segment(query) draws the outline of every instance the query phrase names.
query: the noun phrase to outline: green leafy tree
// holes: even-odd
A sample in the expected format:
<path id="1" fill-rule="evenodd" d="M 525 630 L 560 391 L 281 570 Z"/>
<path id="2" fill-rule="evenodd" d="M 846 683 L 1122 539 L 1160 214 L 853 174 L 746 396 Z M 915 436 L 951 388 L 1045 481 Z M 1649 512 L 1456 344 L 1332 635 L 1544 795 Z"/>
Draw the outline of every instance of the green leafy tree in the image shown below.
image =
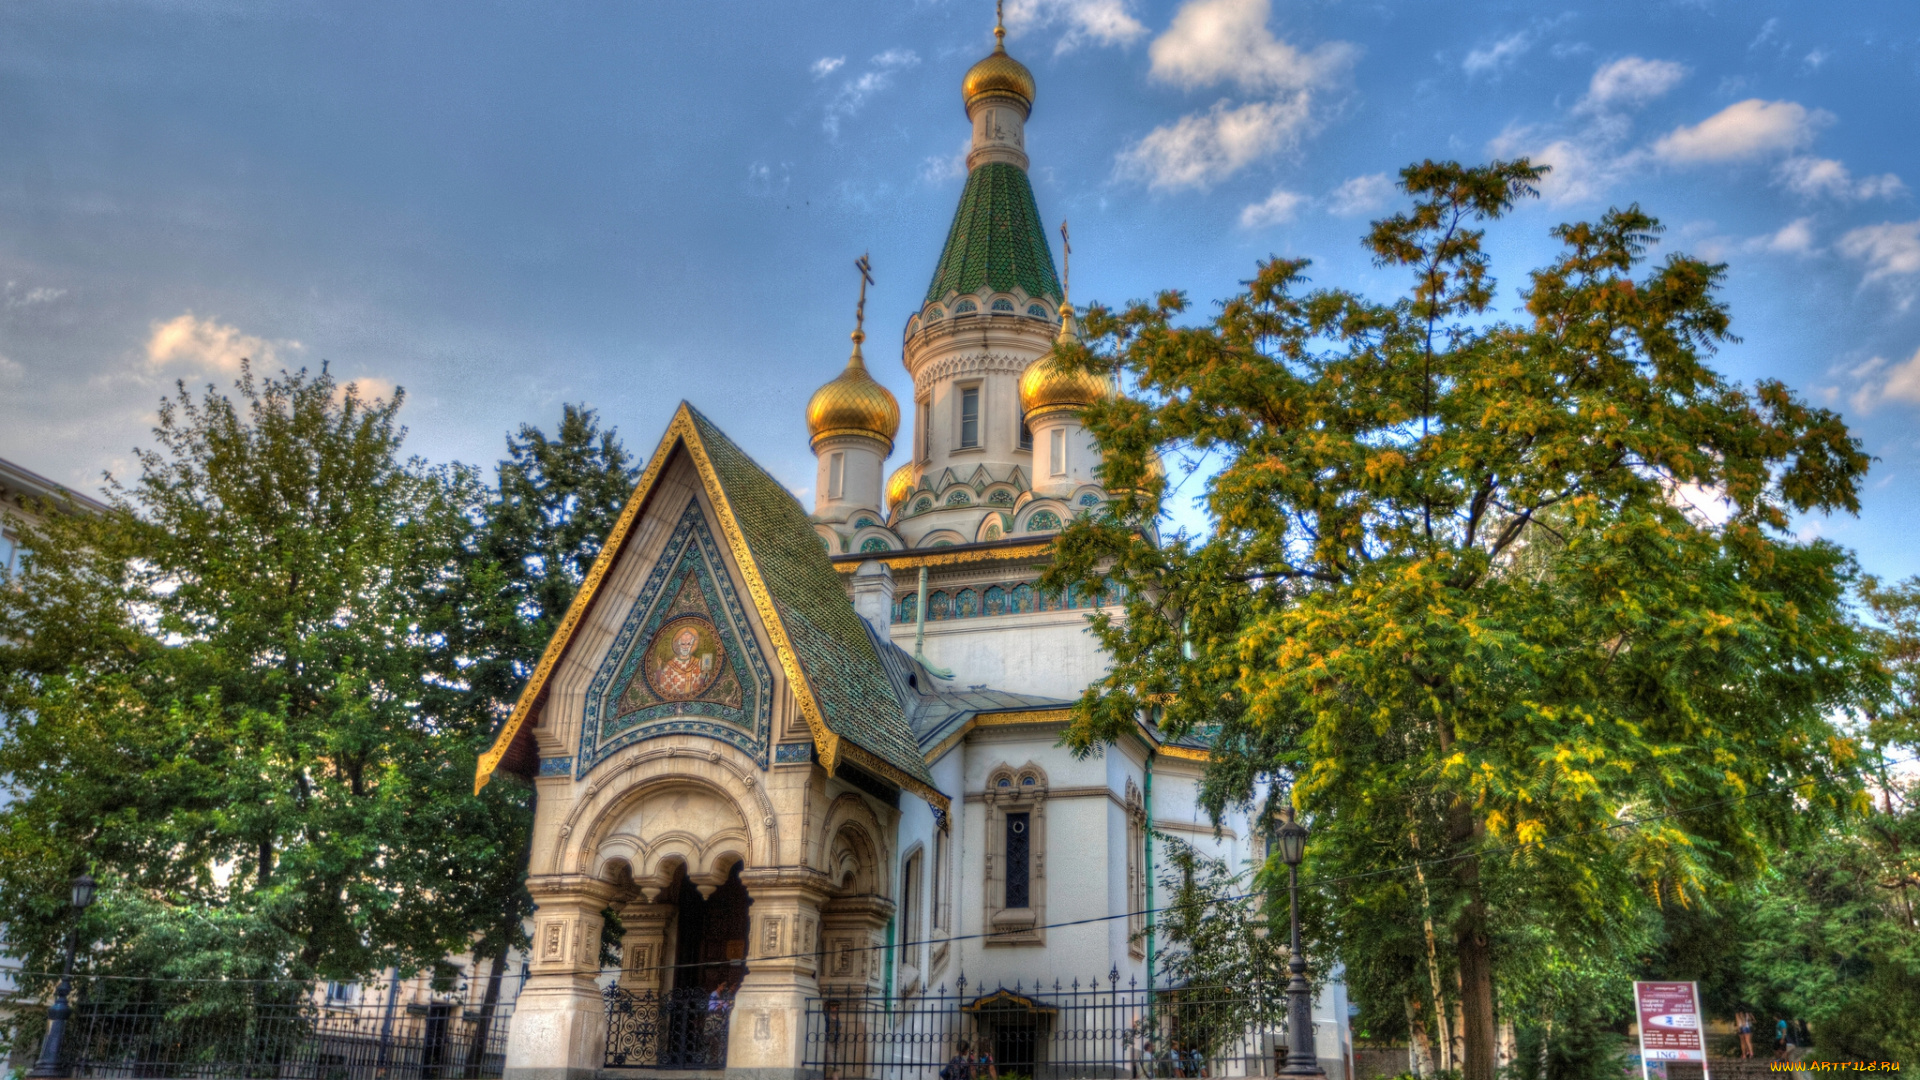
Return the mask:
<path id="1" fill-rule="evenodd" d="M 264 972 L 349 978 L 392 964 L 413 970 L 466 947 L 475 929 L 476 894 L 460 870 L 488 857 L 484 805 L 471 794 L 469 737 L 426 709 L 436 644 L 425 616 L 445 604 L 482 491 L 471 472 L 401 458 L 400 395 L 367 401 L 325 371 L 260 378 L 246 366 L 229 397 L 210 387 L 196 399 L 184 386 L 161 407 L 152 450 L 138 452 L 139 475 L 126 486 L 110 481 L 107 514 L 52 516 L 25 531 L 29 554 L 13 588 L 0 589 L 0 766 L 16 797 L 0 814 L 0 910 L 12 946 L 31 968 L 53 968 L 67 923 L 65 880 L 87 866 L 104 870 L 110 888 L 84 928 L 104 964 L 123 956 L 151 971 L 156 939 L 111 917 L 146 902 L 261 930 L 254 938 L 286 949 Z"/>
<path id="2" fill-rule="evenodd" d="M 1855 569 L 1842 549 L 1792 538 L 1795 513 L 1853 511 L 1868 459 L 1836 414 L 1808 406 L 1777 381 L 1741 387 L 1708 365 L 1731 322 L 1715 291 L 1725 269 L 1676 253 L 1649 267 L 1645 250 L 1661 227 L 1635 206 L 1553 230 L 1563 252 L 1529 277 L 1521 320 L 1500 319 L 1483 230 L 1530 194 L 1544 170 L 1521 160 L 1473 167 L 1427 161 L 1401 172 L 1413 209 L 1375 223 L 1364 243 L 1379 265 L 1409 275 L 1408 293 L 1389 303 L 1337 289 L 1304 289 L 1305 261 L 1273 259 L 1209 321 L 1188 323 L 1182 294 L 1088 314 L 1089 344 L 1067 347 L 1067 361 L 1119 376 L 1135 391 L 1089 409 L 1108 489 L 1129 494 L 1064 531 L 1048 585 L 1091 587 L 1108 575 L 1129 587 L 1124 619 L 1094 619 L 1114 667 L 1078 704 L 1067 742 L 1090 753 L 1153 707 L 1169 732 L 1210 731 L 1216 749 L 1204 793 L 1212 811 L 1283 788 L 1312 822 L 1312 875 L 1336 881 L 1324 937 L 1355 958 L 1375 947 L 1381 914 L 1430 911 L 1458 1016 L 1466 1080 L 1494 1076 L 1496 981 L 1532 927 L 1598 941 L 1658 893 L 1683 895 L 1764 869 L 1783 838 L 1859 801 L 1855 745 L 1828 721 L 1874 693 L 1876 671 L 1845 602 Z M 1202 454 L 1218 467 L 1204 483 L 1209 532 L 1152 543 L 1140 526 L 1165 497 L 1158 452 Z M 1410 897 L 1408 864 L 1424 865 L 1425 901 Z M 1687 503 L 1725 500 L 1719 524 Z"/>

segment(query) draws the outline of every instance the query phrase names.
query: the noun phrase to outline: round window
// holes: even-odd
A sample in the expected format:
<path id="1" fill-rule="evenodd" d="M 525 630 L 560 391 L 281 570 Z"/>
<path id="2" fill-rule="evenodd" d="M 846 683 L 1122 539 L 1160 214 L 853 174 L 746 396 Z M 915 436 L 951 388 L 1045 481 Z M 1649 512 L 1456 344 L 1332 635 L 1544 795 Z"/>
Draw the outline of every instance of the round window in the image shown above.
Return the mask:
<path id="1" fill-rule="evenodd" d="M 1020 835 L 1026 832 L 1027 826 L 1025 821 L 1016 819 L 1010 823 L 1010 829 L 1013 834 Z"/>

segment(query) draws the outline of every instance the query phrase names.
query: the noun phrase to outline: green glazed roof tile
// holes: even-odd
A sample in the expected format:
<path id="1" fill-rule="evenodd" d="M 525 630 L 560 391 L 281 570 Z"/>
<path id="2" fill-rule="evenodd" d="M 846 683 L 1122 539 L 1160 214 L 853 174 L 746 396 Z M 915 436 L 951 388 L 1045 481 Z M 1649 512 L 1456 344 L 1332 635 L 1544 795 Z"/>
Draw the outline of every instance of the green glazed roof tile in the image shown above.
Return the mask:
<path id="1" fill-rule="evenodd" d="M 953 291 L 968 295 L 988 286 L 995 291 L 1011 291 L 1017 286 L 1034 298 L 1048 297 L 1057 304 L 1062 292 L 1027 173 L 1009 162 L 990 162 L 977 167 L 970 173 L 925 301 L 936 301 Z"/>

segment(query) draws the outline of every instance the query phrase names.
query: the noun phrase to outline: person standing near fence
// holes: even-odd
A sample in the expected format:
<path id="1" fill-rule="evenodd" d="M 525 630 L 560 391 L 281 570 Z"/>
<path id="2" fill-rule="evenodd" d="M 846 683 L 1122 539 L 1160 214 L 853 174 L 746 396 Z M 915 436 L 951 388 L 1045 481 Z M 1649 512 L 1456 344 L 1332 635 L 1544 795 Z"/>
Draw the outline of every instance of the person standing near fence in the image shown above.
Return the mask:
<path id="1" fill-rule="evenodd" d="M 1739 1038 L 1742 1059 L 1749 1059 L 1753 1057 L 1753 1049 L 1752 1036 L 1754 1021 L 1753 1013 L 1743 1009 L 1736 1012 L 1736 1027 Z"/>

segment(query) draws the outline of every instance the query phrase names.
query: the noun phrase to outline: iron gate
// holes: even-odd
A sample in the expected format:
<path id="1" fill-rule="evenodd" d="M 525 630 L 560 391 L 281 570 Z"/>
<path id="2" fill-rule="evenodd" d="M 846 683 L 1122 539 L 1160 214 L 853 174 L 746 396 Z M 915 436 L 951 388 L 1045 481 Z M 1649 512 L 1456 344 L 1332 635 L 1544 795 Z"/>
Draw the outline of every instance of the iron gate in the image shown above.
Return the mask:
<path id="1" fill-rule="evenodd" d="M 605 990 L 608 1026 L 604 1065 L 610 1068 L 718 1069 L 725 1066 L 731 1003 L 696 986 L 659 993 L 654 991 L 629 991 L 614 985 Z"/>

